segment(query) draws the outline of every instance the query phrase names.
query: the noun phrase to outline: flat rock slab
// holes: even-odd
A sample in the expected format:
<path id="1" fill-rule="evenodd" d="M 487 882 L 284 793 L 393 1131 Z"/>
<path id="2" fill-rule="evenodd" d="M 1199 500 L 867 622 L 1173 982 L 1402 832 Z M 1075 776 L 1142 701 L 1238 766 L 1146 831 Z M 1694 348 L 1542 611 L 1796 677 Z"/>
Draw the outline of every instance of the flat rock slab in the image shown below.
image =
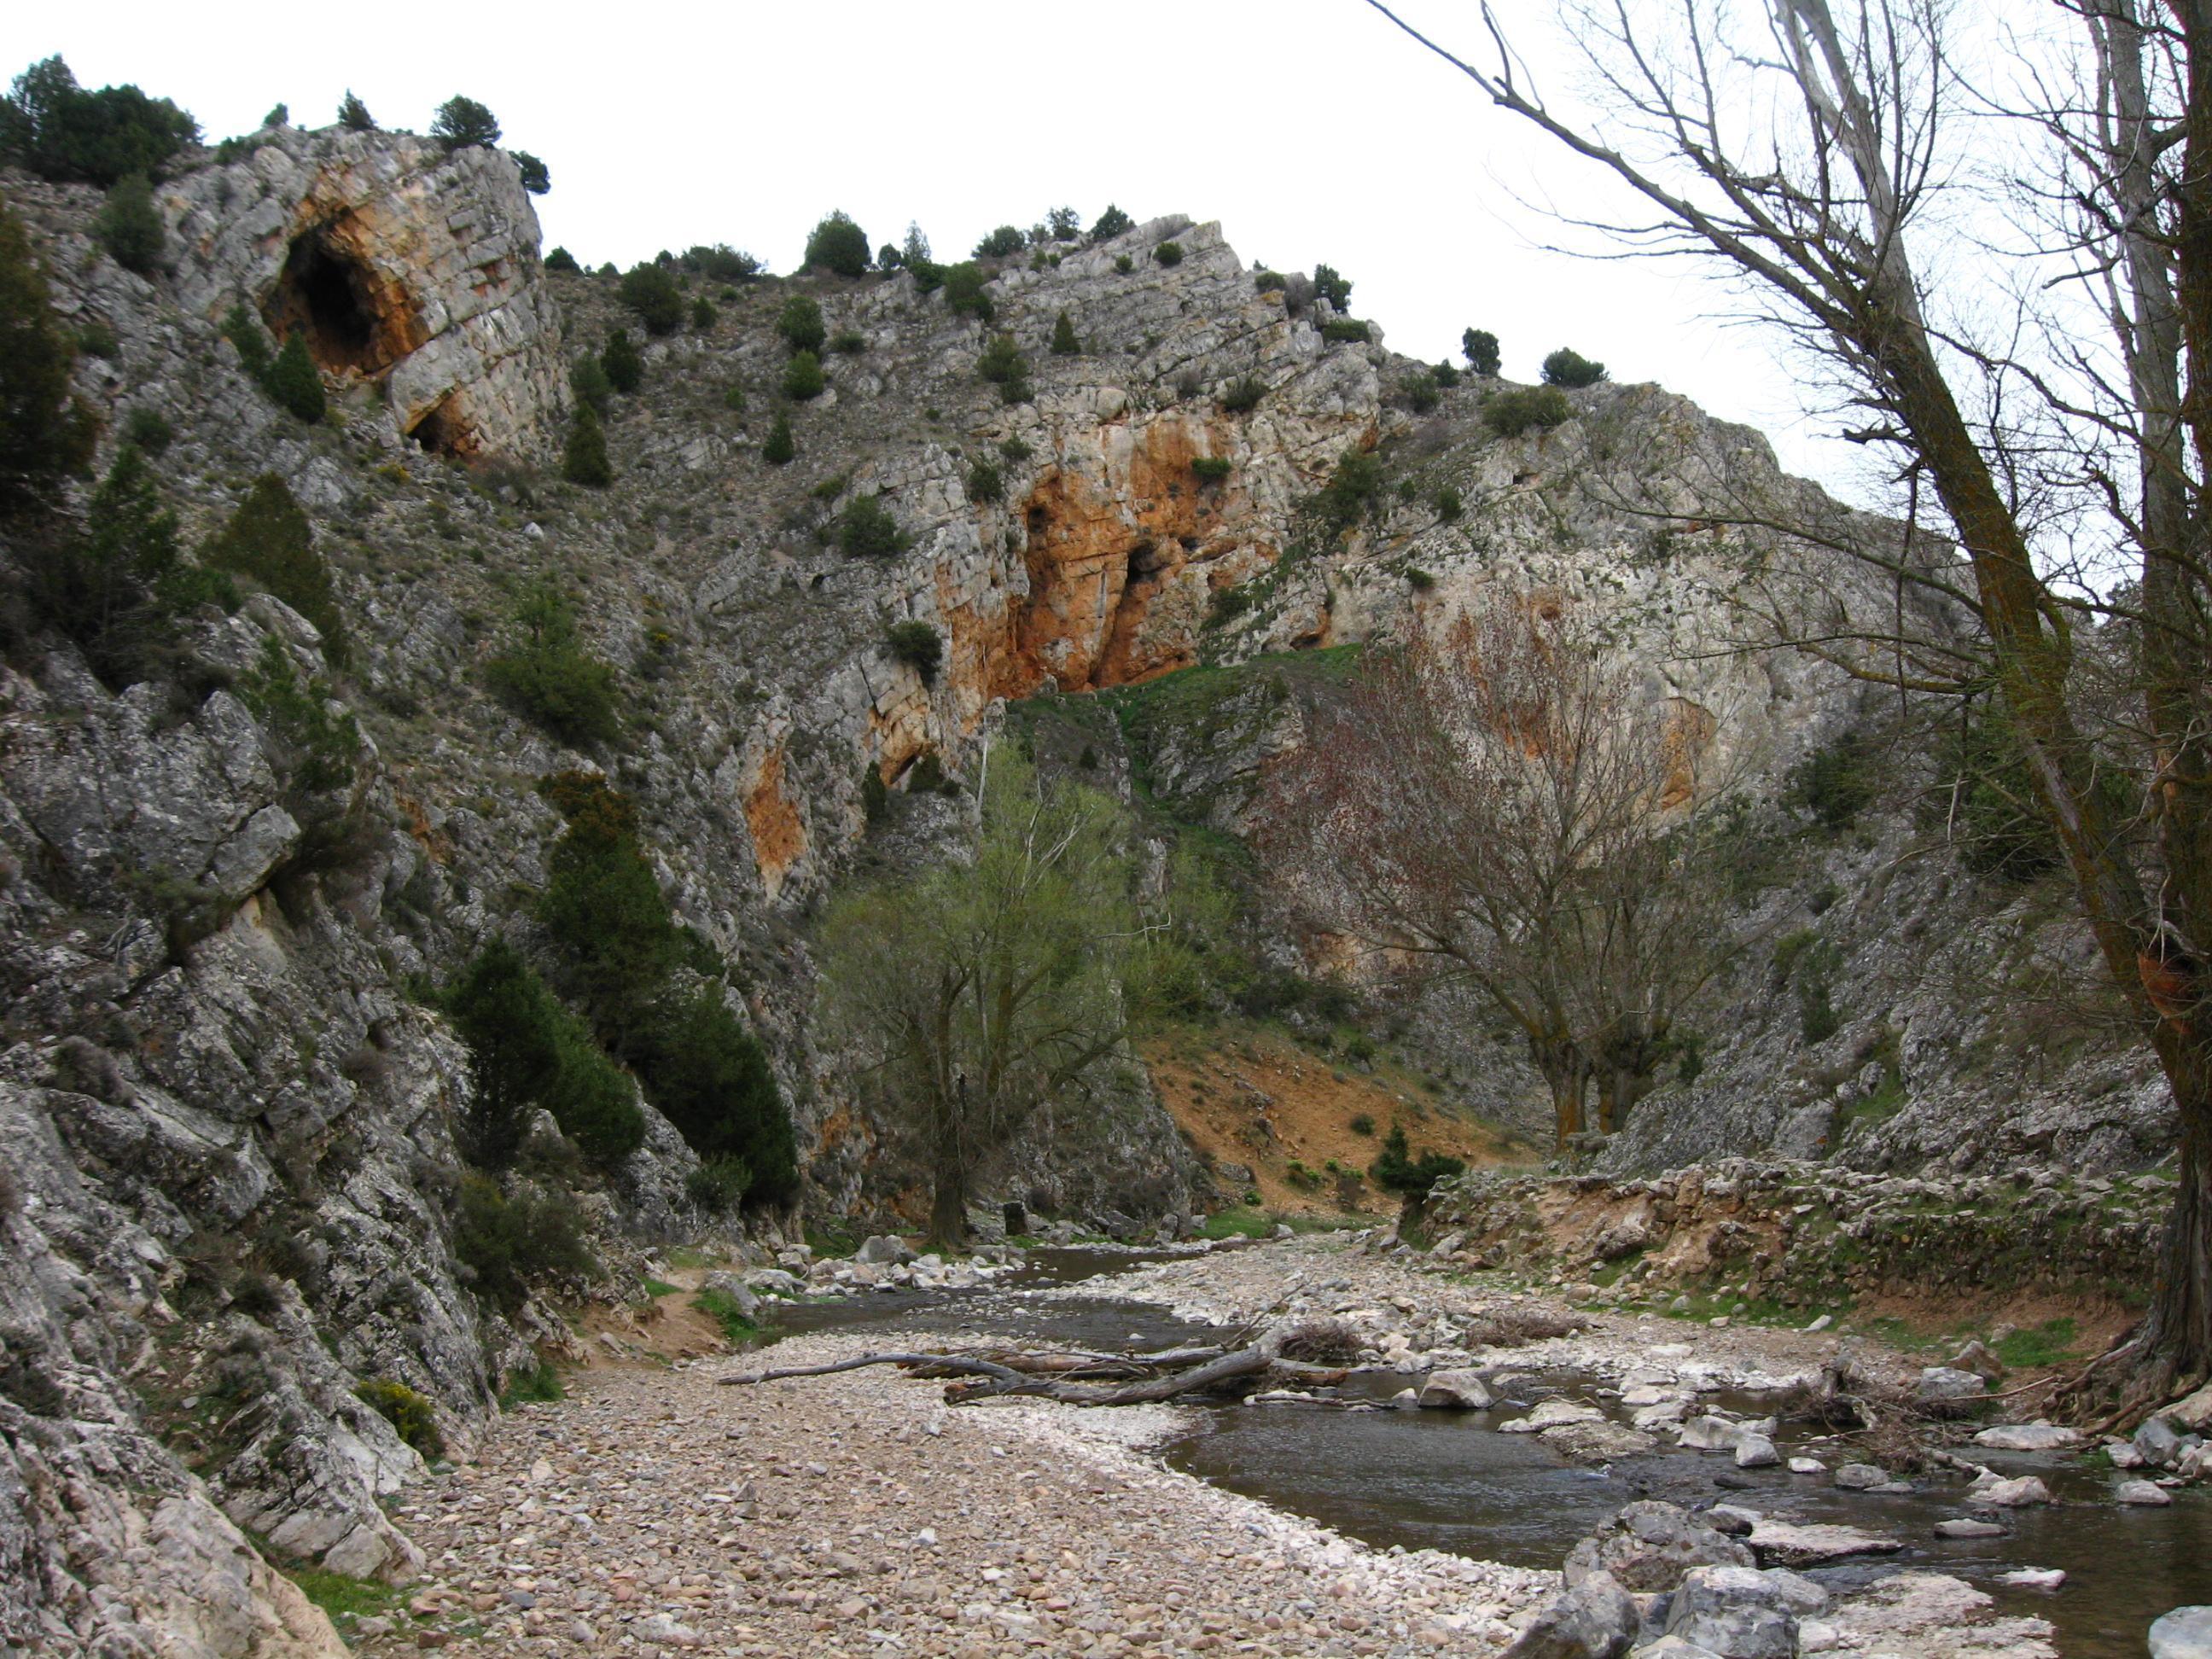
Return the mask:
<path id="1" fill-rule="evenodd" d="M 2079 1445 L 2082 1437 L 2077 1431 L 2065 1427 L 2040 1423 L 2024 1425 L 2002 1425 L 1982 1431 L 1973 1437 L 1974 1444 L 1995 1449 L 2030 1452 L 2057 1450 Z"/>
<path id="2" fill-rule="evenodd" d="M 2115 1491 L 2115 1500 L 2122 1504 L 2151 1507 L 2169 1506 L 2172 1501 L 2171 1495 L 2162 1487 L 2152 1481 L 2142 1480 L 2123 1481 Z"/>
<path id="3" fill-rule="evenodd" d="M 2148 1636 L 2149 1659 L 2212 1659 L 2212 1605 L 2180 1607 L 2162 1616 L 2153 1624 Z"/>
<path id="4" fill-rule="evenodd" d="M 1807 1567 L 1846 1559 L 1890 1555 L 1904 1550 L 1903 1540 L 1832 1523 L 1790 1523 L 1761 1518 L 1747 1540 L 1763 1566 Z"/>
<path id="5" fill-rule="evenodd" d="M 1936 1523 L 1933 1530 L 1937 1537 L 1949 1539 L 1978 1539 L 2003 1536 L 2007 1529 L 2003 1526 L 1990 1521 L 1970 1518 L 1952 1518 Z"/>
<path id="6" fill-rule="evenodd" d="M 1602 1422 L 1605 1414 L 1595 1407 L 1582 1403 L 1559 1400 L 1550 1400 L 1540 1403 L 1524 1417 L 1500 1425 L 1499 1431 L 1508 1433 L 1536 1433 L 1568 1425 Z"/>
<path id="7" fill-rule="evenodd" d="M 1658 1443 L 1650 1435 L 1610 1421 L 1602 1419 L 1558 1425 L 1540 1432 L 1542 1442 L 1577 1462 L 1595 1464 L 1654 1451 Z"/>
<path id="8" fill-rule="evenodd" d="M 1966 1502 L 1976 1507 L 2022 1507 L 2046 1504 L 2051 1502 L 2051 1495 L 2043 1481 L 2033 1475 L 2010 1480 L 2000 1480 L 1971 1488 L 1966 1494 Z"/>

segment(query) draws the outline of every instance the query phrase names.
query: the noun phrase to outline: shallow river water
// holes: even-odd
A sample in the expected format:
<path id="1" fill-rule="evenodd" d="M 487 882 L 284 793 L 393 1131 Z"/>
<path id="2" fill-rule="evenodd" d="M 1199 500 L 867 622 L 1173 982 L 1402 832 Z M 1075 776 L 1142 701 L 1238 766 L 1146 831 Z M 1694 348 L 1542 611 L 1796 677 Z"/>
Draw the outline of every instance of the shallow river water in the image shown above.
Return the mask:
<path id="1" fill-rule="evenodd" d="M 1957 1480 L 1931 1481 L 1909 1496 L 1869 1497 L 1780 1469 L 1738 1471 L 1723 1454 L 1666 1451 L 1594 1469 L 1565 1461 L 1534 1437 L 1494 1431 L 1547 1395 L 1562 1394 L 1611 1406 L 1584 1378 L 1559 1374 L 1534 1380 L 1492 1412 L 1352 1411 L 1296 1405 L 1210 1407 L 1202 1430 L 1166 1449 L 1168 1463 L 1218 1486 L 1309 1517 L 1375 1546 L 1438 1549 L 1524 1566 L 1556 1570 L 1575 1543 L 1625 1504 L 1646 1497 L 1690 1505 L 1724 1498 L 1792 1521 L 1836 1521 L 1905 1540 L 1904 1553 L 1811 1573 L 1839 1586 L 1908 1567 L 1952 1573 L 1990 1591 L 2008 1610 L 2051 1620 L 2065 1659 L 2142 1659 L 2148 1623 L 2174 1605 L 2212 1601 L 2212 1503 L 2202 1491 L 2182 1489 L 2168 1509 L 2123 1509 L 2109 1502 L 2112 1472 L 2082 1470 L 2066 1459 L 2023 1454 L 1980 1453 L 2001 1474 L 2039 1474 L 2060 1500 L 2051 1507 L 2010 1512 L 2010 1536 L 1976 1541 L 1935 1539 L 1935 1522 L 1966 1513 Z M 885 1293 L 777 1310 L 769 1337 L 883 1324 L 946 1337 L 1047 1340 L 1091 1349 L 1154 1349 L 1219 1338 L 1221 1333 L 1143 1302 L 1029 1292 L 1122 1270 L 1165 1254 L 1040 1249 L 1024 1273 L 981 1291 Z M 2023 1566 L 2064 1569 L 2068 1581 L 2055 1592 L 2002 1586 L 2000 1575 Z M 1341 1394 L 1382 1402 L 1412 1379 L 1382 1374 L 1351 1379 Z M 1777 1440 L 1785 1457 L 1802 1452 L 1838 1464 L 1850 1455 L 1786 1430 Z M 1706 1397 L 1756 1416 L 1764 1409 L 1754 1398 Z"/>

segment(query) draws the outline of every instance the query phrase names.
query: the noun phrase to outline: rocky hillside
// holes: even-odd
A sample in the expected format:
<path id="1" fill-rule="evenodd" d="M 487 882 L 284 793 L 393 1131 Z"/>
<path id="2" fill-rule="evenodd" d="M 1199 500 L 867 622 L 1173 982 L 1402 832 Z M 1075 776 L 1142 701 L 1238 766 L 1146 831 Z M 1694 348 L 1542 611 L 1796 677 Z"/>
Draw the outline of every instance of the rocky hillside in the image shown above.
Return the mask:
<path id="1" fill-rule="evenodd" d="M 1441 388 L 1303 294 L 1256 279 L 1213 226 L 1172 217 L 988 270 L 988 321 L 904 274 L 723 283 L 682 271 L 689 326 L 646 343 L 641 384 L 607 403 L 611 488 L 559 482 L 574 358 L 635 324 L 608 275 L 549 271 L 512 161 L 391 135 L 270 130 L 227 165 L 210 156 L 157 191 L 167 259 L 140 276 L 100 251 L 96 191 L 0 175 L 74 335 L 78 392 L 103 420 L 100 473 L 136 432 L 190 550 L 225 526 L 268 473 L 305 509 L 335 592 L 324 627 L 249 580 L 238 606 L 185 610 L 144 674 L 103 673 L 33 608 L 16 608 L 0 682 L 0 957 L 9 992 L 0 1109 L 14 1151 L 0 1208 L 0 1483 L 23 1524 L 0 1534 L 0 1638 L 40 1651 L 327 1652 L 335 1640 L 250 1545 L 357 1576 L 404 1574 L 414 1555 L 380 1505 L 443 1448 L 465 1455 L 508 1383 L 570 1339 L 545 1300 L 501 1294 L 455 1248 L 474 1205 L 574 1201 L 602 1256 L 738 1224 L 699 1206 L 690 1147 L 648 1104 L 643 1145 L 594 1174 L 543 1123 L 537 1161 L 484 1200 L 456 1149 L 471 1088 L 466 1050 L 430 996 L 495 938 L 545 956 L 533 909 L 564 825 L 541 780 L 588 772 L 635 802 L 637 841 L 704 988 L 760 1039 L 799 1134 L 801 1186 L 744 1224 L 764 1244 L 794 1239 L 805 1215 L 915 1212 L 916 1182 L 815 1012 L 809 923 L 856 870 L 919 866 L 970 833 L 976 759 L 1017 705 L 1027 730 L 1121 787 L 1160 837 L 1242 832 L 1261 769 L 1296 756 L 1300 685 L 1344 667 L 1343 647 L 1448 616 L 1499 580 L 1600 615 L 1679 725 L 1776 800 L 1789 769 L 1858 719 L 1837 676 L 1784 651 L 1738 651 L 1746 566 L 1788 562 L 1835 590 L 1856 580 L 1832 555 L 1652 520 L 1755 489 L 1801 495 L 1760 441 L 1650 386 L 1577 391 L 1565 424 L 1501 438 L 1481 418 L 1492 382 Z M 1952 1153 L 1962 1114 L 1990 1126 L 1971 1154 L 2139 1160 L 2157 1140 L 2155 1092 L 2134 1058 L 2088 1041 L 2069 1070 L 2026 1076 L 1938 970 L 2026 928 L 2028 899 L 1899 856 L 1914 821 L 1877 804 L 1838 841 L 1792 842 L 1744 914 L 1759 937 L 1816 926 L 1840 1026 L 1809 1042 L 1764 952 L 1714 1018 L 1705 1072 L 1649 1102 L 1605 1157 L 1623 1164 L 1751 1147 L 1887 1161 Z M 1131 1228 L 1204 1206 L 1218 1194 L 1133 1061 L 1101 1099 L 1042 1115 L 1002 1179 L 1040 1209 Z M 495 696 L 488 665 L 525 637 L 543 583 L 568 596 L 584 650 L 613 668 L 618 732 L 570 744 Z M 1522 1117 L 1534 1081 L 1513 1048 L 1452 1014 L 1392 1036 L 1473 1109 Z M 312 424 L 273 403 L 227 320 L 240 306 L 266 331 L 302 335 L 331 402 Z M 1383 456 L 1387 485 L 1347 534 L 1317 534 L 1306 504 L 1353 451 Z M 795 293 L 820 304 L 827 389 L 788 401 L 779 315 Z M 927 623 L 944 646 L 933 672 L 890 648 L 894 623 Z M 872 499 L 896 529 L 872 546 L 844 534 Z M 409 1437 L 357 1390 L 417 1402 Z M 780 465 L 762 453 L 781 416 L 797 453 Z M 40 556 L 28 534 L 4 548 L 19 574 Z M 978 372 L 999 335 L 1025 361 Z M 1285 971 L 1322 968 L 1262 938 Z"/>

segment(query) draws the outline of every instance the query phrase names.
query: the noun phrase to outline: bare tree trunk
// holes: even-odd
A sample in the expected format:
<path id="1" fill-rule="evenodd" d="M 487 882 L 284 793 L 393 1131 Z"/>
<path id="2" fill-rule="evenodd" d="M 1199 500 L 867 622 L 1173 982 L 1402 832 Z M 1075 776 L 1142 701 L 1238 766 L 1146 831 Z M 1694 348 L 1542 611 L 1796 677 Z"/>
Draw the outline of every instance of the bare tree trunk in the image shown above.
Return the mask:
<path id="1" fill-rule="evenodd" d="M 950 1251 L 963 1249 L 967 1241 L 968 1171 L 957 1155 L 939 1155 L 934 1174 L 933 1203 L 928 1243 Z"/>
<path id="2" fill-rule="evenodd" d="M 1589 1067 L 1571 1043 L 1540 1043 L 1531 1040 L 1532 1057 L 1548 1085 L 1555 1110 L 1555 1149 L 1564 1152 L 1571 1138 L 1583 1133 L 1585 1127 L 1585 1103 Z"/>

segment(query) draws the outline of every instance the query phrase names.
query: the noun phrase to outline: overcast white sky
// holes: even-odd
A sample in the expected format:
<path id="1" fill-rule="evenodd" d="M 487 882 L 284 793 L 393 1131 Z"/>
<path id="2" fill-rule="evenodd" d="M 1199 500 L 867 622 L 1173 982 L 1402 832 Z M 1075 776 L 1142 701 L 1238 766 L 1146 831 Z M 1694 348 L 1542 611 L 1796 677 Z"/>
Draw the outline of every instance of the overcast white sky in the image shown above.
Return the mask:
<path id="1" fill-rule="evenodd" d="M 1764 332 L 1726 325 L 1727 296 L 1685 272 L 1646 263 L 1592 263 L 1540 251 L 1550 228 L 1514 198 L 1588 199 L 1589 175 L 1356 0 L 1121 0 L 1105 7 L 1034 0 L 801 0 L 796 4 L 439 6 L 405 13 L 358 5 L 202 5 L 82 0 L 0 9 L 0 75 L 59 52 L 86 86 L 129 81 L 189 107 L 210 140 L 250 130 L 281 100 L 299 125 L 326 125 L 349 86 L 384 126 L 425 130 L 438 103 L 459 91 L 489 105 L 512 146 L 544 157 L 555 188 L 538 203 L 546 237 L 589 263 L 628 263 L 696 242 L 728 241 L 787 271 L 819 216 L 842 206 L 880 244 L 918 220 L 940 258 L 960 255 L 999 222 L 1029 225 L 1063 202 L 1091 221 L 1110 199 L 1139 219 L 1174 211 L 1220 222 L 1240 255 L 1289 270 L 1328 261 L 1355 282 L 1353 312 L 1378 322 L 1392 348 L 1432 360 L 1454 352 L 1470 323 L 1499 334 L 1508 374 L 1531 380 L 1544 353 L 1564 343 L 1607 363 L 1618 380 L 1653 380 L 1769 434 L 1788 465 L 1857 500 L 1859 452 L 1824 434 L 1838 422 L 1803 415 L 1796 380 Z M 1470 0 L 1407 0 L 1409 17 L 1472 54 L 1481 45 Z M 1558 60 L 1552 6 L 1504 0 L 1517 40 L 1540 66 Z"/>

